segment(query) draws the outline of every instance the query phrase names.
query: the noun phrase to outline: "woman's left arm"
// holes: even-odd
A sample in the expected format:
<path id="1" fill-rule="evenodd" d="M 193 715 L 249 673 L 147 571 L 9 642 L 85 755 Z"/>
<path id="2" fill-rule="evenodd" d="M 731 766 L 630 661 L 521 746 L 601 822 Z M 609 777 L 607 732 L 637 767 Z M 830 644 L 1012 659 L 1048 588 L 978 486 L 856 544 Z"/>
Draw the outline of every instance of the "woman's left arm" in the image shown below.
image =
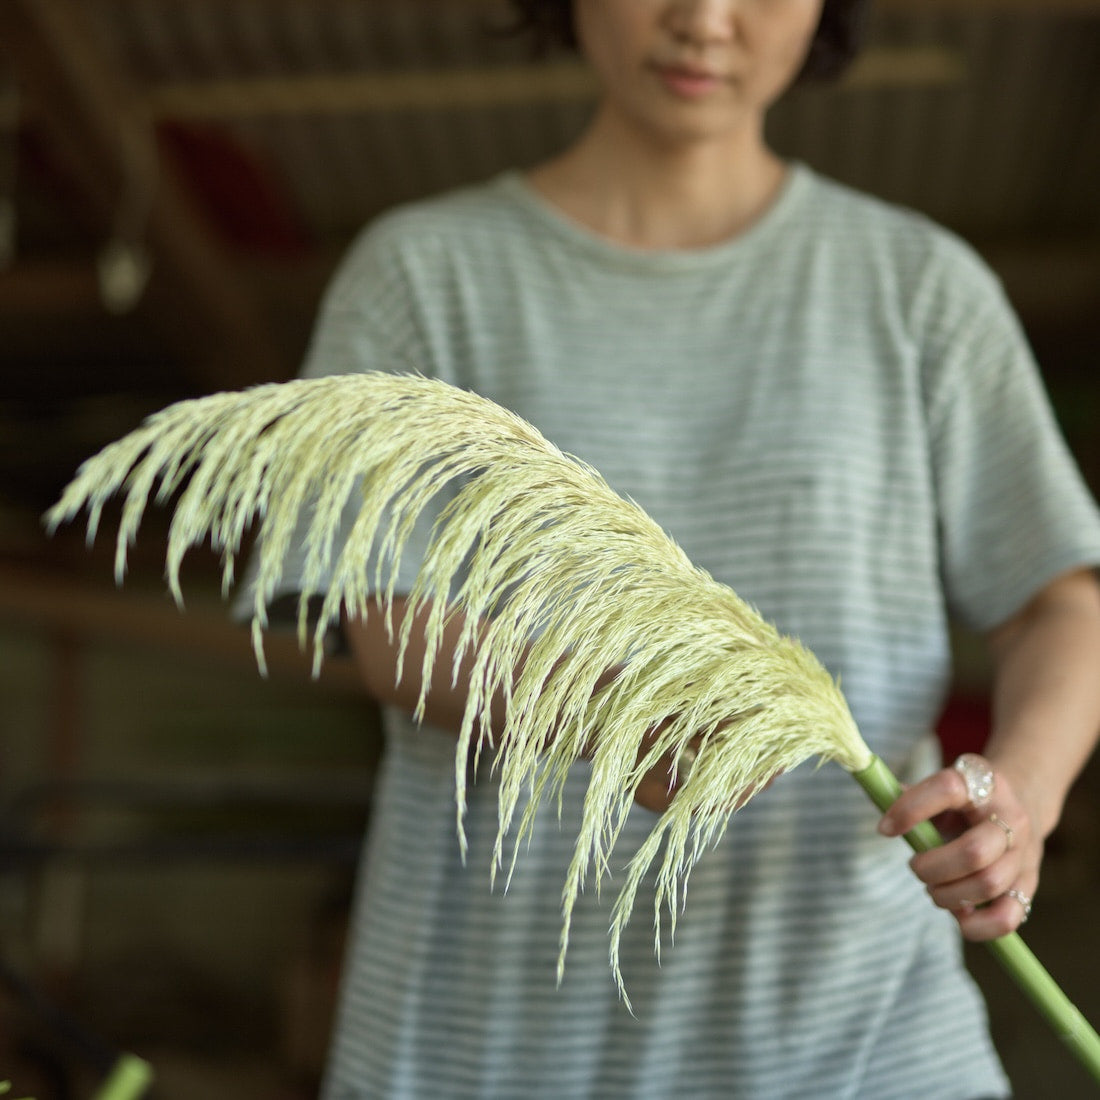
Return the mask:
<path id="1" fill-rule="evenodd" d="M 937 904 L 954 912 L 967 939 L 986 940 L 1008 933 L 1022 924 L 1038 885 L 1044 842 L 1057 825 L 1067 793 L 1086 762 L 1100 735 L 1100 584 L 1092 571 L 1083 569 L 1062 575 L 1044 588 L 1014 617 L 988 634 L 994 664 L 992 729 L 984 754 L 995 774 L 990 800 L 974 807 L 965 778 L 954 768 L 945 768 L 907 790 L 883 817 L 879 830 L 890 836 L 906 832 L 920 822 L 954 810 L 964 815 L 965 830 L 942 847 L 915 856 L 910 864 Z"/>

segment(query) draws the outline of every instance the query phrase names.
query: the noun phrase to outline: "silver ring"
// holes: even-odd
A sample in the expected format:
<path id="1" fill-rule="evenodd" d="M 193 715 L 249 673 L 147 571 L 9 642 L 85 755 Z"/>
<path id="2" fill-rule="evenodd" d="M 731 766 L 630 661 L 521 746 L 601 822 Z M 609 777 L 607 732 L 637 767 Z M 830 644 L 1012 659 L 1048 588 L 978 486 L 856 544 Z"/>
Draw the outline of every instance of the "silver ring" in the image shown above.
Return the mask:
<path id="1" fill-rule="evenodd" d="M 1021 891 L 1016 889 L 1010 889 L 1006 892 L 1006 896 L 1011 897 L 1021 905 L 1023 909 L 1023 917 L 1021 924 L 1026 923 L 1030 915 L 1032 908 L 1032 899 Z"/>
<path id="2" fill-rule="evenodd" d="M 695 763 L 698 753 L 694 747 L 688 744 L 681 749 L 675 760 L 674 769 L 676 784 L 681 785 L 689 779 Z"/>
<path id="3" fill-rule="evenodd" d="M 957 758 L 954 764 L 955 769 L 965 781 L 970 802 L 973 807 L 980 807 L 989 802 L 992 797 L 995 785 L 993 768 L 985 758 L 977 754 L 965 753 Z"/>
<path id="4" fill-rule="evenodd" d="M 1012 849 L 1014 841 L 1014 830 L 1002 819 L 996 813 L 992 813 L 988 820 L 992 823 L 1000 828 L 1004 832 L 1006 840 L 1006 852 Z"/>

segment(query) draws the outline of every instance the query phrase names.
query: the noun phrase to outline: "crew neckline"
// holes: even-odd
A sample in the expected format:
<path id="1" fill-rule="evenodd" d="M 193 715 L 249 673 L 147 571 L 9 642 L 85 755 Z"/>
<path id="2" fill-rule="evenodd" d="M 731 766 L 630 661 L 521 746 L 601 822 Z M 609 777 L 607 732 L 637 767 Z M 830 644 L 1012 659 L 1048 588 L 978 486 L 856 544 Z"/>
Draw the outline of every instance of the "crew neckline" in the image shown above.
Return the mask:
<path id="1" fill-rule="evenodd" d="M 810 172 L 800 161 L 788 161 L 785 178 L 771 203 L 759 217 L 743 230 L 722 241 L 696 248 L 670 249 L 641 249 L 618 243 L 600 235 L 567 215 L 539 193 L 527 180 L 520 169 L 511 169 L 498 176 L 498 184 L 507 194 L 557 236 L 595 259 L 615 266 L 647 271 L 657 270 L 666 271 L 693 269 L 730 261 L 733 255 L 748 251 L 777 232 L 788 219 L 809 184 Z"/>

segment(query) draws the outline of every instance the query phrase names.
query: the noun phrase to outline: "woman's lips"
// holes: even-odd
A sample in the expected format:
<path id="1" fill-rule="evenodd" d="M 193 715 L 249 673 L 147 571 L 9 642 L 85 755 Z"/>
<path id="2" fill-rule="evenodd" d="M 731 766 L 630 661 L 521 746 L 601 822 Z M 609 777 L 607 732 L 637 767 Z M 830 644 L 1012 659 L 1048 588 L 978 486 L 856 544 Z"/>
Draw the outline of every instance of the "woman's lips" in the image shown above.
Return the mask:
<path id="1" fill-rule="evenodd" d="M 673 94 L 686 99 L 698 99 L 711 94 L 726 83 L 726 78 L 712 72 L 673 66 L 658 65 L 654 65 L 654 70 L 662 84 Z"/>

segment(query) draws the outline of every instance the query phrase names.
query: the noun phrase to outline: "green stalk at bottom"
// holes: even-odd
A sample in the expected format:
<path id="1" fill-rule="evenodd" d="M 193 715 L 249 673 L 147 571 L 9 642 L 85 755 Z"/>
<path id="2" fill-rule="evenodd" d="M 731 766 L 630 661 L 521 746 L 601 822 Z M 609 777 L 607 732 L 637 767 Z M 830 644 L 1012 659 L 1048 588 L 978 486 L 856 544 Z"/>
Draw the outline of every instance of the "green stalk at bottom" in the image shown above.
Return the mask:
<path id="1" fill-rule="evenodd" d="M 1061 1038 L 1077 1056 L 1096 1081 L 1100 1083 L 1100 1037 L 1037 959 L 1016 932 L 987 942 L 986 946 L 1023 990 Z M 885 812 L 903 792 L 900 783 L 882 760 L 876 755 L 867 767 L 852 774 L 879 809 Z M 905 838 L 913 849 L 920 853 L 943 843 L 943 838 L 931 822 L 922 822 L 913 830 L 905 834 Z"/>
<path id="2" fill-rule="evenodd" d="M 94 1100 L 137 1100 L 145 1094 L 153 1079 L 152 1069 L 148 1063 L 133 1055 L 123 1054 L 116 1063 L 107 1079 L 95 1094 Z"/>

